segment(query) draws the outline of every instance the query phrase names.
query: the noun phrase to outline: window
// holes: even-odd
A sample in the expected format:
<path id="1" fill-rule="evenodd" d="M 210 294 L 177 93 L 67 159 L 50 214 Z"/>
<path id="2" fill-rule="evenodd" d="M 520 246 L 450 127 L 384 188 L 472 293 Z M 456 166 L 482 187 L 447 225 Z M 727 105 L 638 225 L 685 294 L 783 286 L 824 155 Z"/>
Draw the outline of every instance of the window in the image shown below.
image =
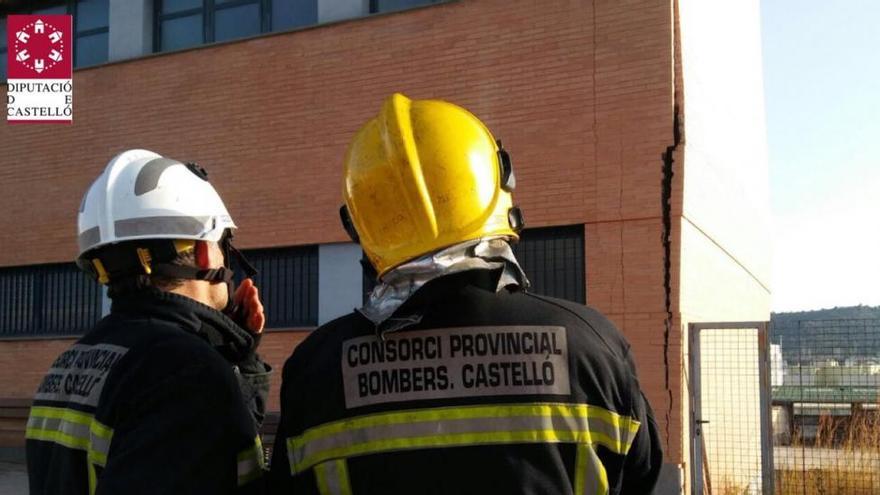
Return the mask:
<path id="1" fill-rule="evenodd" d="M 74 18 L 74 27 L 76 34 L 74 49 L 74 66 L 79 67 L 101 64 L 108 60 L 109 11 L 108 0 L 79 0 L 75 3 Z"/>
<path id="2" fill-rule="evenodd" d="M 379 13 L 396 11 L 438 3 L 444 0 L 370 0 L 370 13 Z"/>
<path id="3" fill-rule="evenodd" d="M 0 337 L 79 335 L 90 329 L 101 316 L 102 291 L 99 285 L 80 271 L 73 263 L 4 268 L 0 270 Z"/>
<path id="4" fill-rule="evenodd" d="M 282 31 L 310 25 L 318 24 L 318 9 L 317 0 L 273 0 L 272 4 L 271 27 L 272 31 Z"/>
<path id="5" fill-rule="evenodd" d="M 51 3 L 34 1 L 20 2 L 24 6 L 15 10 L 12 14 L 59 15 L 73 15 L 73 28 L 75 33 L 73 49 L 74 55 L 74 67 L 81 67 L 100 64 L 108 60 L 109 0 L 69 0 L 65 2 L 55 2 Z M 0 20 L 0 29 L 2 36 L 0 43 L 0 80 L 6 79 L 6 28 L 6 17 Z"/>
<path id="6" fill-rule="evenodd" d="M 531 292 L 564 299 L 580 303 L 586 303 L 585 290 L 584 233 L 583 225 L 528 229 L 522 233 L 520 242 L 513 246 L 515 254 L 531 283 Z"/>
<path id="7" fill-rule="evenodd" d="M 161 52 L 178 50 L 209 43 L 226 41 L 248 37 L 272 31 L 284 31 L 319 24 L 318 0 L 154 0 L 154 51 Z M 402 10 L 444 2 L 449 0 L 369 0 L 369 13 L 378 13 Z"/>
<path id="8" fill-rule="evenodd" d="M 317 246 L 248 250 L 244 254 L 259 272 L 255 279 L 267 317 L 266 328 L 283 328 L 316 326 L 318 319 L 318 250 Z"/>
<path id="9" fill-rule="evenodd" d="M 155 0 L 156 23 L 155 50 L 160 52 L 182 49 L 206 43 L 219 42 L 252 36 L 262 33 L 296 28 L 318 23 L 317 0 Z"/>
<path id="10" fill-rule="evenodd" d="M 584 229 L 582 225 L 529 229 L 522 232 L 520 242 L 513 245 L 514 254 L 531 282 L 530 292 L 585 303 Z M 362 286 L 365 304 L 376 283 L 375 278 L 365 272 L 363 276 Z M 362 258 L 366 260 L 365 253 Z"/>
<path id="11" fill-rule="evenodd" d="M 0 81 L 5 81 L 7 78 L 7 66 L 6 68 L 7 52 L 6 18 L 0 18 Z"/>

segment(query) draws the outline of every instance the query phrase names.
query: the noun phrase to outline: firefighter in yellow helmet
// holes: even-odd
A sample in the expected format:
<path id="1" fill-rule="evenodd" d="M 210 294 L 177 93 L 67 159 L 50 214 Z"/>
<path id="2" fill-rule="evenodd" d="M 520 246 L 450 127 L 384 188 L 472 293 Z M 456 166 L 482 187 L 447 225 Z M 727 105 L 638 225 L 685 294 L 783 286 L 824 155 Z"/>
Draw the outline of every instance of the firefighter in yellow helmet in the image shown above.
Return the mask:
<path id="1" fill-rule="evenodd" d="M 656 425 L 639 387 L 628 345 L 612 323 L 590 307 L 527 292 L 528 282 L 511 249 L 524 222 L 510 195 L 516 185 L 509 155 L 478 118 L 459 106 L 436 100 L 414 101 L 395 93 L 385 102 L 379 115 L 365 124 L 355 136 L 345 160 L 342 218 L 346 230 L 362 247 L 379 280 L 363 308 L 319 328 L 299 346 L 284 367 L 281 398 L 282 416 L 276 439 L 270 477 L 272 493 L 281 494 L 495 494 L 650 494 L 663 462 Z"/>

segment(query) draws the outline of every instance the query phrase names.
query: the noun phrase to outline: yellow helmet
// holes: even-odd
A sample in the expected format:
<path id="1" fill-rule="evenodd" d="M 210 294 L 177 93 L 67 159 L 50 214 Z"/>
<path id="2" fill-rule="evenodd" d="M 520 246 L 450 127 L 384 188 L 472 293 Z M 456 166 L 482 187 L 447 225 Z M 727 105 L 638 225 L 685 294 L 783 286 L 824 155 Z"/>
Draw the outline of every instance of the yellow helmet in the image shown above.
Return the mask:
<path id="1" fill-rule="evenodd" d="M 345 203 L 340 212 L 344 226 L 355 241 L 359 242 L 380 276 L 401 263 L 458 243 L 487 236 L 505 236 L 516 241 L 523 222 L 519 208 L 513 207 L 511 194 L 515 181 L 508 154 L 481 121 L 462 107 L 439 100 L 412 100 L 401 94 L 393 94 L 385 102 L 379 115 L 366 123 L 356 134 L 345 158 L 343 195 Z"/>

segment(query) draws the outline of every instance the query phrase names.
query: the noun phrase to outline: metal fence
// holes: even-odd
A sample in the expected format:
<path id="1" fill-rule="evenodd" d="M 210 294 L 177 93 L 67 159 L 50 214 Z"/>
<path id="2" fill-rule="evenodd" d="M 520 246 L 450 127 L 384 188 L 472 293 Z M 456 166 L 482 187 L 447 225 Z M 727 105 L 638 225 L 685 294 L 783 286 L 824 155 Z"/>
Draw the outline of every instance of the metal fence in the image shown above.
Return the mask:
<path id="1" fill-rule="evenodd" d="M 774 461 L 776 469 L 776 493 L 805 495 L 812 494 L 866 495 L 880 493 L 880 320 L 840 319 L 832 320 L 788 321 L 773 327 L 771 340 L 772 406 L 774 437 Z"/>
<path id="2" fill-rule="evenodd" d="M 689 325 L 689 388 L 691 395 L 691 468 L 692 494 L 769 495 L 773 488 L 773 462 L 769 407 L 770 387 L 767 330 L 767 322 L 737 322 L 733 323 L 693 323 Z"/>

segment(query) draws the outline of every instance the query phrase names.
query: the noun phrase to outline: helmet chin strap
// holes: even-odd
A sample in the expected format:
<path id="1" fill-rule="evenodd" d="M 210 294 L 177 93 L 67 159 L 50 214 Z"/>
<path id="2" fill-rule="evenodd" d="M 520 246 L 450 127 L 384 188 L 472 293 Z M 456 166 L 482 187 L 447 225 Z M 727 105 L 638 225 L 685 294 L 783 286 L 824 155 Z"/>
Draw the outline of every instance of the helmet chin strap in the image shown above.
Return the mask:
<path id="1" fill-rule="evenodd" d="M 151 274 L 165 277 L 206 281 L 212 283 L 223 283 L 227 284 L 228 296 L 227 303 L 222 312 L 230 316 L 235 316 L 239 309 L 234 302 L 235 286 L 234 271 L 232 267 L 233 261 L 244 271 L 246 278 L 254 277 L 258 272 L 242 253 L 231 244 L 232 233 L 228 231 L 219 242 L 220 247 L 224 256 L 224 266 L 206 269 L 189 266 L 174 265 L 167 263 L 156 263 L 151 266 Z"/>
<path id="2" fill-rule="evenodd" d="M 179 254 L 175 241 L 166 239 L 141 241 L 135 246 L 119 246 L 104 250 L 80 266 L 103 284 L 120 277 L 144 275 L 158 276 L 175 279 L 200 280 L 212 283 L 226 283 L 228 292 L 227 304 L 222 311 L 234 319 L 238 319 L 240 310 L 234 303 L 235 287 L 235 273 L 233 263 L 242 270 L 247 278 L 253 278 L 258 272 L 241 252 L 232 245 L 232 232 L 228 230 L 218 242 L 224 257 L 223 266 L 212 268 L 202 268 L 195 266 L 184 266 L 171 263 Z"/>

